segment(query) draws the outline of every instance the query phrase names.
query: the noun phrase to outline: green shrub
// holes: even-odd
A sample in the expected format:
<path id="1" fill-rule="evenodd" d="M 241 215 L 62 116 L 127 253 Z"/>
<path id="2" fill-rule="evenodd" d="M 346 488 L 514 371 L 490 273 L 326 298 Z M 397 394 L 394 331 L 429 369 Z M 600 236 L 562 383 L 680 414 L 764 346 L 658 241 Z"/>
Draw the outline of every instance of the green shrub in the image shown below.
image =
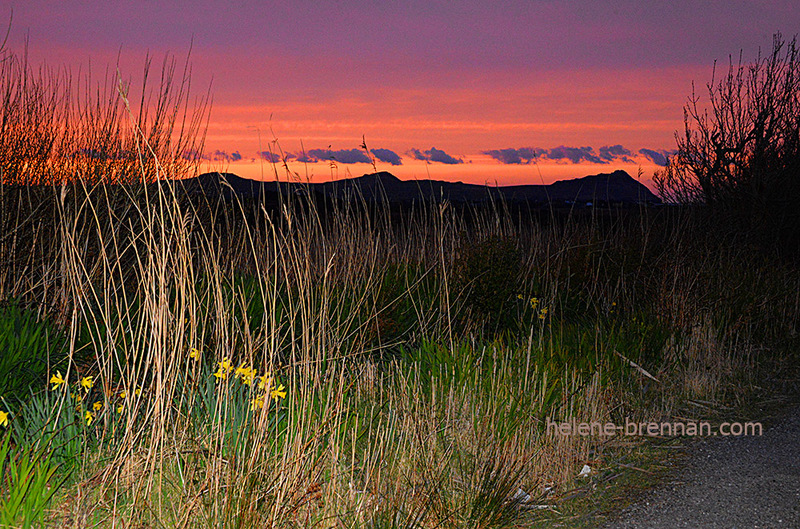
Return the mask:
<path id="1" fill-rule="evenodd" d="M 62 473 L 56 478 L 59 467 L 51 461 L 51 454 L 46 448 L 32 447 L 20 447 L 10 443 L 11 435 L 7 434 L 0 444 L 0 527 L 18 527 L 22 528 L 41 527 L 46 513 L 45 509 L 53 496 L 63 484 L 69 474 Z"/>
<path id="2" fill-rule="evenodd" d="M 0 397 L 7 399 L 18 398 L 26 395 L 31 387 L 42 382 L 49 368 L 61 363 L 66 356 L 66 338 L 51 322 L 38 317 L 35 311 L 21 307 L 18 303 L 13 301 L 0 307 Z"/>
<path id="3" fill-rule="evenodd" d="M 467 320 L 490 331 L 496 331 L 506 328 L 513 322 L 513 318 L 507 310 L 519 290 L 522 265 L 521 251 L 512 237 L 495 235 L 472 245 L 462 247 L 461 251 L 454 264 L 452 299 L 459 295 L 463 301 Z"/>

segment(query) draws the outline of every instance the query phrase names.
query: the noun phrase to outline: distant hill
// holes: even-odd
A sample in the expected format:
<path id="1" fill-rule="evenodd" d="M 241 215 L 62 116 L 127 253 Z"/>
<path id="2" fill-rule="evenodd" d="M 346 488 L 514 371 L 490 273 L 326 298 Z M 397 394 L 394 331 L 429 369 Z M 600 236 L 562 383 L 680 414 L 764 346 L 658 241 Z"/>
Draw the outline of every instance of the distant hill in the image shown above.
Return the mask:
<path id="1" fill-rule="evenodd" d="M 355 199 L 378 202 L 405 203 L 422 200 L 439 200 L 446 199 L 452 202 L 478 203 L 501 197 L 511 203 L 582 205 L 599 204 L 660 204 L 661 200 L 642 184 L 633 178 L 626 171 L 619 170 L 614 172 L 587 176 L 575 179 L 558 181 L 548 185 L 491 186 L 432 180 L 403 181 L 388 172 L 373 173 L 354 178 L 321 183 L 277 182 L 265 182 L 243 178 L 231 173 L 204 173 L 195 178 L 179 181 L 188 194 L 204 193 L 209 196 L 239 197 L 245 199 L 261 199 L 270 202 L 281 193 L 307 193 L 318 196 L 343 200 Z"/>

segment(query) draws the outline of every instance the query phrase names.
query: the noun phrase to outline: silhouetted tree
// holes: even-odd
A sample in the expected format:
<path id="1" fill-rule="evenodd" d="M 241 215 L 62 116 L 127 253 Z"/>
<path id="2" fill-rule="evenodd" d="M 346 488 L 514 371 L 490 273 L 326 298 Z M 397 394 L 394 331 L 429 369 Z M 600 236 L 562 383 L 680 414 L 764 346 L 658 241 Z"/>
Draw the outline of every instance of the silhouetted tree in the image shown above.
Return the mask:
<path id="1" fill-rule="evenodd" d="M 704 108 L 694 90 L 684 110 L 685 131 L 683 136 L 676 134 L 678 151 L 654 178 L 662 198 L 671 202 L 705 204 L 729 213 L 759 231 L 759 235 L 797 251 L 800 232 L 800 63 L 796 35 L 788 44 L 779 33 L 774 36 L 771 54 L 759 57 L 752 63 L 743 65 L 741 55 L 737 65 L 731 60 L 727 75 L 717 83 L 715 79 L 716 64 L 711 82 L 707 85 L 709 104 Z"/>

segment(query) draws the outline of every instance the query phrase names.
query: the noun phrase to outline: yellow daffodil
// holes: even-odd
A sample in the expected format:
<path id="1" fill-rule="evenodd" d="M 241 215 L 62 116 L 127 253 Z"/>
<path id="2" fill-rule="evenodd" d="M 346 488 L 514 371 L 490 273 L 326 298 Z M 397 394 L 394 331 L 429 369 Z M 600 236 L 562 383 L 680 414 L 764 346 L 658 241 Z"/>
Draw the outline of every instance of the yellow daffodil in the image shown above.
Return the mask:
<path id="1" fill-rule="evenodd" d="M 225 358 L 222 361 L 218 362 L 218 370 L 213 375 L 219 380 L 223 380 L 227 379 L 228 374 L 232 372 L 235 369 L 229 359 Z"/>
<path id="2" fill-rule="evenodd" d="M 93 421 L 94 417 L 94 416 L 91 412 L 87 410 L 84 415 L 85 420 L 87 426 L 90 426 Z"/>
<path id="3" fill-rule="evenodd" d="M 125 390 L 119 392 L 119 398 L 122 399 L 126 399 L 127 394 Z"/>
<path id="4" fill-rule="evenodd" d="M 134 392 L 137 397 L 141 395 L 141 391 L 142 391 L 140 387 L 137 387 Z"/>
<path id="5" fill-rule="evenodd" d="M 218 362 L 219 369 L 227 374 L 234 370 L 233 364 L 231 362 L 228 358 L 224 358 L 222 361 Z"/>
<path id="6" fill-rule="evenodd" d="M 52 390 L 56 390 L 57 388 L 65 383 L 65 381 L 62 376 L 59 370 L 55 375 L 52 375 L 49 381 L 50 384 L 53 384 Z"/>
<path id="7" fill-rule="evenodd" d="M 116 410 L 118 414 L 122 414 L 124 410 L 124 404 L 121 404 L 117 406 Z"/>
<path id="8" fill-rule="evenodd" d="M 258 385 L 258 389 L 265 391 L 272 386 L 272 378 L 269 372 L 264 375 L 260 377 L 258 377 L 259 381 Z"/>
<path id="9" fill-rule="evenodd" d="M 0 410 L 0 426 L 7 427 L 8 427 L 8 418 L 9 414 L 7 412 Z"/>
<path id="10" fill-rule="evenodd" d="M 285 400 L 287 393 L 283 384 L 280 384 L 277 388 L 270 391 L 270 395 L 272 399 L 277 400 L 280 398 Z"/>
<path id="11" fill-rule="evenodd" d="M 93 377 L 91 376 L 86 376 L 88 377 L 83 377 L 80 382 L 81 387 L 87 392 L 93 387 Z"/>
<path id="12" fill-rule="evenodd" d="M 235 374 L 236 378 L 241 378 L 243 384 L 250 386 L 256 377 L 257 371 L 253 368 L 249 368 L 247 365 L 243 365 L 236 369 Z"/>
<path id="13" fill-rule="evenodd" d="M 530 303 L 533 310 L 537 310 L 536 309 L 538 306 L 540 301 L 539 298 L 534 297 L 530 299 Z"/>
<path id="14" fill-rule="evenodd" d="M 96 401 L 93 405 L 93 409 L 96 411 L 98 411 L 102 409 L 103 405 L 104 404 L 100 401 Z"/>
<path id="15" fill-rule="evenodd" d="M 264 395 L 258 395 L 250 401 L 251 403 L 251 410 L 256 411 L 254 410 L 262 409 L 264 405 Z"/>
<path id="16" fill-rule="evenodd" d="M 542 308 L 539 315 L 539 319 L 543 320 L 546 318 L 548 311 L 549 310 L 545 307 L 546 308 Z"/>
<path id="17" fill-rule="evenodd" d="M 195 360 L 199 360 L 200 356 L 200 351 L 196 348 L 192 348 L 189 353 L 190 358 Z"/>

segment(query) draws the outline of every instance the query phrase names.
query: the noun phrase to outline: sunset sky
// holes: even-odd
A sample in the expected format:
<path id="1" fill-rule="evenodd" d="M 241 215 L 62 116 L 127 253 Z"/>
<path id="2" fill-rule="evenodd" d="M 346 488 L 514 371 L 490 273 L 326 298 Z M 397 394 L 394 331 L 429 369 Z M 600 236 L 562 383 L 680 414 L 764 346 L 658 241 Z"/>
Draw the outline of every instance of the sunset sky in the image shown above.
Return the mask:
<path id="1" fill-rule="evenodd" d="M 269 150 L 279 147 L 288 158 L 291 170 L 316 181 L 373 172 L 361 145 L 363 135 L 379 170 L 389 170 L 403 179 L 424 178 L 498 184 L 543 183 L 622 168 L 635 176 L 641 167 L 645 183 L 675 145 L 674 133 L 683 126 L 682 106 L 691 93 L 693 80 L 702 95 L 716 59 L 726 69 L 731 54 L 753 60 L 760 49 L 769 52 L 774 32 L 790 38 L 800 30 L 800 11 L 795 0 L 766 2 L 677 0 L 669 2 L 615 1 L 387 1 L 290 2 L 147 0 L 130 1 L 6 0 L 0 4 L 3 25 L 12 20 L 7 49 L 21 52 L 27 37 L 30 61 L 102 73 L 120 57 L 123 74 L 136 80 L 148 51 L 159 62 L 168 52 L 183 60 L 191 46 L 192 90 L 200 96 L 210 85 L 213 98 L 203 169 L 226 170 L 251 178 L 271 175 Z"/>

